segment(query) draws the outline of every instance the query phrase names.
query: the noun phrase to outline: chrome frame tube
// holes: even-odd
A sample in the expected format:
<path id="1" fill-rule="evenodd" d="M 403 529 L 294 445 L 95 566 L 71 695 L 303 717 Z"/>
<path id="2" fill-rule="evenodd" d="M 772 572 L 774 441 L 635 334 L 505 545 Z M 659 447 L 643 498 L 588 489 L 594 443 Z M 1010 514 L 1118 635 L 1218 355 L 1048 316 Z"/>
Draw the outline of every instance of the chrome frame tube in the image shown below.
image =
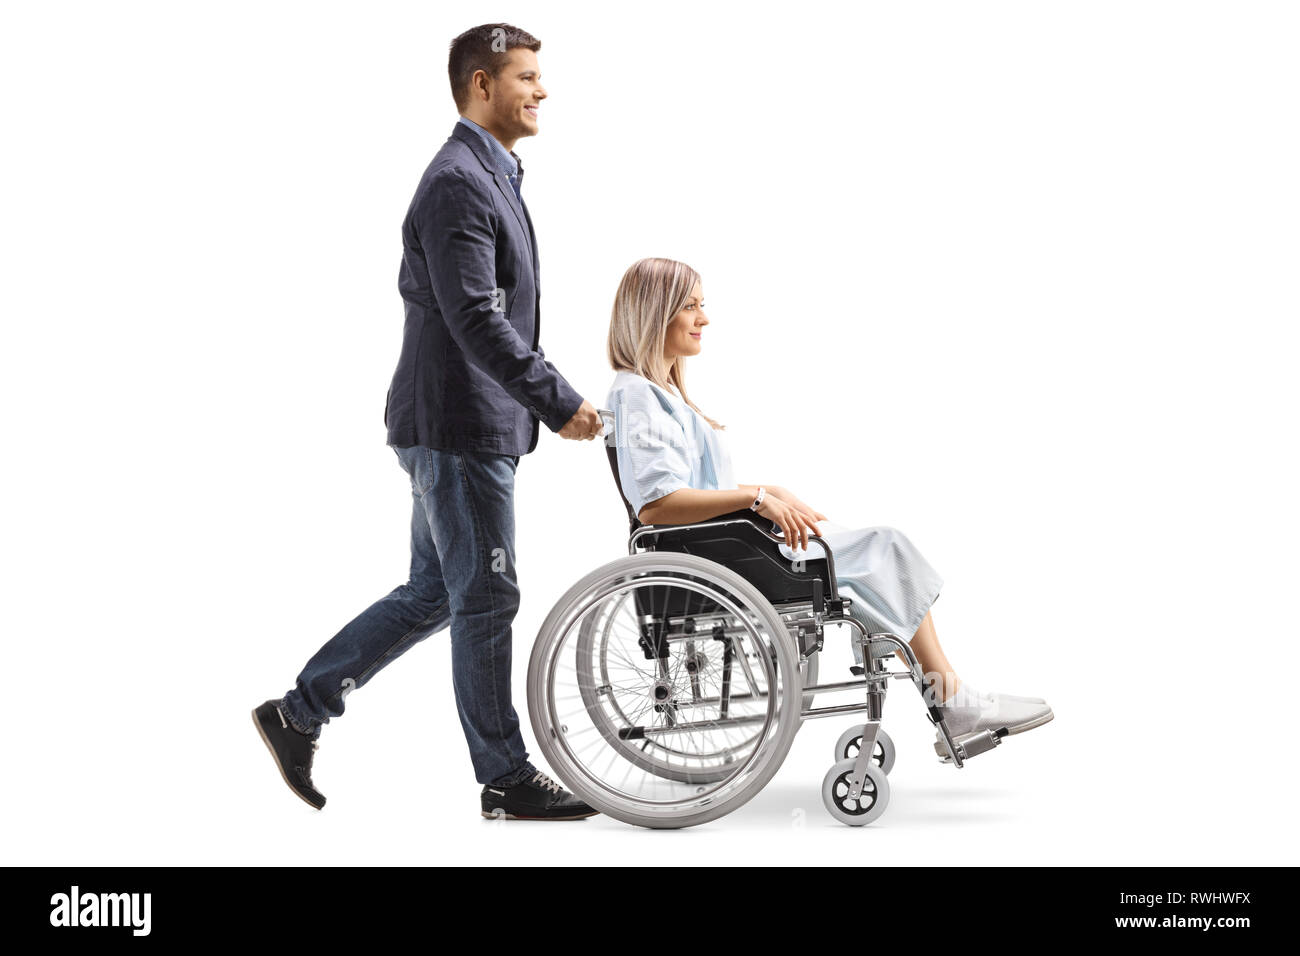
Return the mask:
<path id="1" fill-rule="evenodd" d="M 926 698 L 923 672 L 917 658 L 907 642 L 903 641 L 895 635 L 884 632 L 869 635 L 874 639 L 881 639 L 893 644 L 900 650 L 909 665 L 910 675 L 924 703 Z M 964 764 L 964 757 L 960 747 L 954 741 L 943 719 L 936 721 L 930 715 L 928 705 L 926 715 L 937 728 L 949 751 L 953 764 L 960 769 Z"/>
<path id="2" fill-rule="evenodd" d="M 805 719 L 834 716 L 864 711 L 867 707 L 866 702 L 815 708 L 803 712 L 801 716 Z"/>
<path id="3" fill-rule="evenodd" d="M 853 680 L 827 684 L 810 685 L 803 688 L 803 693 L 831 693 L 849 690 L 865 689 L 867 683 L 865 678 L 858 678 Z"/>
<path id="4" fill-rule="evenodd" d="M 767 721 L 766 715 L 750 715 L 748 716 L 722 718 L 717 720 L 684 722 L 668 727 L 641 727 L 641 736 L 645 737 L 669 735 L 698 730 L 711 730 Z"/>

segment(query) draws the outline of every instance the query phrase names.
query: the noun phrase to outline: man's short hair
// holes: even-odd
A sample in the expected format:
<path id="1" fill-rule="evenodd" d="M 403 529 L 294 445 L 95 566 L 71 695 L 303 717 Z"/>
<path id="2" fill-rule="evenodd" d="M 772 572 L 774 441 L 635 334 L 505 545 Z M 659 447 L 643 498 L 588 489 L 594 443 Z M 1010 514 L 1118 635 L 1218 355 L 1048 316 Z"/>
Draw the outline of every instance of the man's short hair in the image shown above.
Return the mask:
<path id="1" fill-rule="evenodd" d="M 535 52 L 540 50 L 541 41 L 525 31 L 505 22 L 477 26 L 466 31 L 453 40 L 450 49 L 448 69 L 452 92 L 458 111 L 463 113 L 470 101 L 470 81 L 476 71 L 483 70 L 494 80 L 507 63 L 510 49 L 526 48 Z"/>

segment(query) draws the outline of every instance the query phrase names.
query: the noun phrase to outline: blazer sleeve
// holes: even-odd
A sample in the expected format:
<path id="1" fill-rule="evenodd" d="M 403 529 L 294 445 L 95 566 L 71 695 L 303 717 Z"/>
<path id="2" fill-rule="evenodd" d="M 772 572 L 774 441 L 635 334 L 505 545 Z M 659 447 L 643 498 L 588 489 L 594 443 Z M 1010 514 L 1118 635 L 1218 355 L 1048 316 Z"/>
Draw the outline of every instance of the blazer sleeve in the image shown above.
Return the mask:
<path id="1" fill-rule="evenodd" d="M 610 393 L 608 400 L 615 417 L 615 442 L 620 481 L 624 493 L 636 514 L 647 504 L 681 488 L 691 487 L 693 449 L 680 423 L 665 409 L 649 386 L 620 388 Z"/>
<path id="2" fill-rule="evenodd" d="M 557 433 L 577 411 L 584 399 L 545 357 L 525 342 L 506 318 L 506 312 L 493 310 L 501 304 L 492 294 L 499 286 L 496 275 L 496 236 L 491 203 L 456 169 L 447 169 L 430 181 L 429 188 L 413 211 L 414 228 L 425 253 L 432 290 L 451 335 L 468 358 L 522 405 Z"/>

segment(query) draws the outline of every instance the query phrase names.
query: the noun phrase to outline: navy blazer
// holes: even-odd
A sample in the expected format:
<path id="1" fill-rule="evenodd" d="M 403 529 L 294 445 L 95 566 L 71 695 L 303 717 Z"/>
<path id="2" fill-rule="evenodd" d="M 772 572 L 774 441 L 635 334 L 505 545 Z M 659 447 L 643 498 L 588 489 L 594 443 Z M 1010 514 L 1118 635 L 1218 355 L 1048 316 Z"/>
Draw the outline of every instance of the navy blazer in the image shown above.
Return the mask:
<path id="1" fill-rule="evenodd" d="M 404 252 L 398 281 L 406 312 L 402 348 L 386 401 L 387 444 L 522 455 L 536 449 L 540 420 L 556 433 L 574 416 L 583 399 L 545 357 L 540 344 L 540 296 L 537 248 L 530 216 L 479 136 L 460 122 L 424 172 L 402 227 Z"/>

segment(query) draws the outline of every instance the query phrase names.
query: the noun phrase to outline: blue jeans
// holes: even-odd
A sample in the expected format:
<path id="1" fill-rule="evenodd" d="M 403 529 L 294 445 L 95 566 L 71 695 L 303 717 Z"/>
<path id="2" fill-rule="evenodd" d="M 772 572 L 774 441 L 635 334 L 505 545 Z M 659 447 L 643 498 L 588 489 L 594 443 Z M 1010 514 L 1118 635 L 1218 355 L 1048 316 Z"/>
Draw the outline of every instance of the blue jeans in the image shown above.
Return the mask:
<path id="1" fill-rule="evenodd" d="M 513 493 L 518 456 L 472 451 L 443 451 L 420 446 L 401 448 L 392 447 L 411 480 L 413 500 L 410 579 L 367 608 L 324 645 L 308 662 L 280 706 L 297 730 L 318 738 L 322 724 L 344 713 L 344 698 L 419 641 L 450 625 L 454 693 L 477 781 L 483 784 L 511 782 L 531 766 L 511 699 L 512 623 L 520 602 L 515 567 Z"/>

